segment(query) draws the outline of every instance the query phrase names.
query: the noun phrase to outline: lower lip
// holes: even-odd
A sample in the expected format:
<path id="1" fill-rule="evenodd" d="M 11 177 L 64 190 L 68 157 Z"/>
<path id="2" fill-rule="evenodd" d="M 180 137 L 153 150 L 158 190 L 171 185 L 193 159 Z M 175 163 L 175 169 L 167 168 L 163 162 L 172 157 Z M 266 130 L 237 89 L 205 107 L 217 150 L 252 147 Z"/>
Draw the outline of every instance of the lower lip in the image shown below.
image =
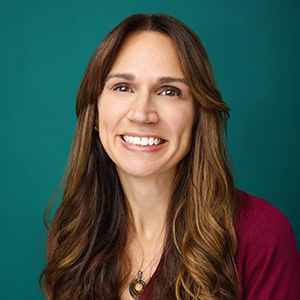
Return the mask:
<path id="1" fill-rule="evenodd" d="M 151 145 L 144 146 L 140 146 L 133 144 L 128 143 L 123 140 L 122 136 L 119 136 L 122 146 L 126 149 L 130 151 L 139 152 L 144 152 L 148 153 L 155 152 L 159 151 L 164 146 L 166 142 L 162 142 L 164 143 L 158 145 L 154 145 L 150 146 Z"/>

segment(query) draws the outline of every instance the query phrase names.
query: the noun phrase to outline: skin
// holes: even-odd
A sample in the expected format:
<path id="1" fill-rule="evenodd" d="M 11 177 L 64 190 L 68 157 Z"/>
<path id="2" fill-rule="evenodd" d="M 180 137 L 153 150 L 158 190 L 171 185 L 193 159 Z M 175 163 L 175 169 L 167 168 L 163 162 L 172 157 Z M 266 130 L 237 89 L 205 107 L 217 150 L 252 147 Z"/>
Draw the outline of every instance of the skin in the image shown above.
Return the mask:
<path id="1" fill-rule="evenodd" d="M 98 122 L 100 139 L 107 153 L 116 165 L 122 186 L 131 212 L 132 222 L 132 228 L 128 243 L 128 251 L 132 266 L 132 275 L 128 283 L 137 275 L 138 270 L 144 267 L 151 259 L 164 240 L 164 226 L 176 167 L 189 150 L 191 145 L 191 134 L 195 113 L 193 98 L 189 88 L 185 82 L 183 72 L 176 49 L 171 38 L 156 32 L 140 32 L 131 34 L 126 38 L 112 67 L 107 77 L 103 91 L 98 100 Z M 134 145 L 123 140 L 124 135 L 135 137 L 151 137 L 160 139 L 163 143 L 156 145 Z M 159 263 L 160 253 L 143 273 L 143 279 L 148 281 Z M 127 283 L 120 298 L 132 300 Z"/>

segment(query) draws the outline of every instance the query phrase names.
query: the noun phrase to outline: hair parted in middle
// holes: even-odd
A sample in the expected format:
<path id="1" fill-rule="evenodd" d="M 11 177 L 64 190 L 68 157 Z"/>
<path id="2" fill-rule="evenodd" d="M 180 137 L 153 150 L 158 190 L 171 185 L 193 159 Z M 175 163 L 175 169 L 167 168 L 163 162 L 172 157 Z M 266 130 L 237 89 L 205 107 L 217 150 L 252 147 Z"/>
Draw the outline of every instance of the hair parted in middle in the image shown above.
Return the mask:
<path id="1" fill-rule="evenodd" d="M 185 79 L 194 98 L 196 115 L 190 151 L 179 164 L 167 218 L 167 238 L 155 284 L 155 299 L 238 299 L 239 289 L 235 261 L 237 242 L 235 230 L 236 214 L 236 193 L 230 167 L 230 159 L 226 145 L 226 123 L 229 116 L 229 109 L 217 88 L 209 59 L 199 37 L 186 25 L 173 17 L 161 14 L 150 15 L 140 14 L 131 16 L 124 20 L 111 31 L 98 46 L 87 67 L 77 94 L 76 113 L 78 118 L 75 135 L 63 183 L 64 189 L 62 201 L 50 226 L 51 239 L 48 264 L 41 277 L 49 299 L 72 299 L 76 300 L 105 299 L 119 299 L 118 293 L 131 269 L 125 251 L 129 220 L 125 199 L 115 166 L 106 153 L 94 128 L 97 123 L 97 102 L 111 68 L 125 39 L 133 32 L 152 31 L 169 36 L 173 41 L 178 53 Z"/>

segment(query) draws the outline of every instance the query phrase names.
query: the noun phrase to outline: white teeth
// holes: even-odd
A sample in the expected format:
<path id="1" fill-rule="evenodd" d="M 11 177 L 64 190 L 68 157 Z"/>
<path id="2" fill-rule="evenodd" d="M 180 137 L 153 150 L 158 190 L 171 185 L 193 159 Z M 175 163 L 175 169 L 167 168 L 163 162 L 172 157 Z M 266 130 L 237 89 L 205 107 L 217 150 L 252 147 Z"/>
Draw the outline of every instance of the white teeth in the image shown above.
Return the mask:
<path id="1" fill-rule="evenodd" d="M 162 143 L 163 143 L 163 139 L 159 139 L 151 137 L 150 138 L 146 137 L 135 137 L 131 136 L 123 135 L 123 140 L 127 142 L 128 143 L 137 145 L 141 146 L 145 146 L 150 145 L 150 146 L 154 145 L 158 145 Z"/>
<path id="2" fill-rule="evenodd" d="M 148 138 L 144 137 L 142 137 L 141 140 L 141 144 L 142 146 L 146 146 L 148 143 Z"/>
<path id="3" fill-rule="evenodd" d="M 154 138 L 150 137 L 152 138 L 149 138 L 148 143 L 151 147 L 154 143 Z"/>
<path id="4" fill-rule="evenodd" d="M 138 145 L 139 145 L 141 141 L 139 137 L 134 137 L 133 140 L 133 144 Z"/>

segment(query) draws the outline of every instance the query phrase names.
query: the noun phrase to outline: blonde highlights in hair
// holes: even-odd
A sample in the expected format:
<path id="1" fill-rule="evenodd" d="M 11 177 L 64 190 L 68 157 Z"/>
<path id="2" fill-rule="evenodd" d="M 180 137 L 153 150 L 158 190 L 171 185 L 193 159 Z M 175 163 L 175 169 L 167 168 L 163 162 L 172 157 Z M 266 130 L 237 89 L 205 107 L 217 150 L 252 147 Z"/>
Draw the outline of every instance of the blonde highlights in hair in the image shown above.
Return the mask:
<path id="1" fill-rule="evenodd" d="M 216 299 L 237 300 L 239 293 L 239 286 L 235 263 L 237 244 L 235 229 L 236 213 L 236 200 L 234 184 L 229 165 L 230 161 L 226 145 L 226 123 L 229 116 L 229 109 L 217 89 L 209 59 L 199 38 L 193 31 L 180 21 L 170 16 L 158 14 L 150 15 L 139 14 L 127 18 L 114 28 L 99 45 L 88 65 L 77 94 L 76 111 L 78 118 L 75 135 L 63 184 L 64 190 L 62 201 L 50 226 L 50 238 L 48 256 L 48 264 L 41 276 L 41 282 L 50 300 L 70 299 L 74 300 L 111 299 L 119 299 L 119 293 L 124 281 L 124 250 L 127 238 L 128 222 L 127 218 L 128 212 L 115 166 L 102 147 L 98 134 L 93 130 L 97 119 L 97 100 L 102 91 L 105 79 L 108 74 L 124 40 L 130 33 L 141 31 L 154 31 L 167 35 L 173 40 L 179 55 L 186 80 L 193 95 L 197 114 L 192 135 L 192 147 L 184 159 L 179 163 L 172 198 L 167 217 L 168 233 L 166 244 L 155 280 L 154 299 L 191 299 L 212 300 Z"/>

